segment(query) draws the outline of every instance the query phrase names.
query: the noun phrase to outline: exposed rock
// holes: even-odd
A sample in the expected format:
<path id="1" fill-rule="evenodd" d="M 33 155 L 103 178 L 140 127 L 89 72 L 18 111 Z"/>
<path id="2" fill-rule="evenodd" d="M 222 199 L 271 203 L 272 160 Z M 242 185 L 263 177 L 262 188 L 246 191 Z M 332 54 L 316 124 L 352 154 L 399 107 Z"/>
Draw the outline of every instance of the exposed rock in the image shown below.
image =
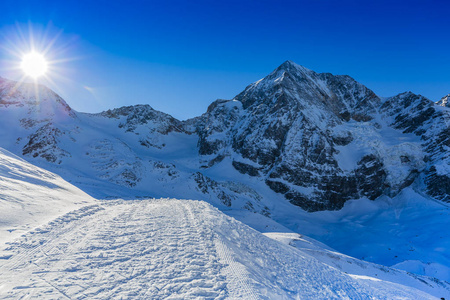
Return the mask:
<path id="1" fill-rule="evenodd" d="M 54 127 L 52 123 L 48 123 L 40 128 L 33 134 L 28 137 L 28 142 L 23 149 L 22 154 L 27 156 L 30 155 L 33 157 L 41 157 L 45 159 L 50 162 L 60 164 L 63 157 L 69 157 L 71 156 L 69 152 L 60 148 L 58 142 L 57 138 L 63 134 L 60 129 Z"/>
<path id="2" fill-rule="evenodd" d="M 136 105 L 132 106 L 127 106 L 111 110 L 108 110 L 99 114 L 100 115 L 109 118 L 120 119 L 121 121 L 117 127 L 122 128 L 129 132 L 134 132 L 140 125 L 147 125 L 151 132 L 154 131 L 165 135 L 171 132 L 183 132 L 183 126 L 181 122 L 167 114 L 155 110 L 149 105 Z"/>
<path id="3" fill-rule="evenodd" d="M 234 168 L 243 174 L 247 174 L 251 176 L 259 176 L 259 169 L 255 167 L 248 164 L 236 161 L 233 160 L 232 164 Z"/>

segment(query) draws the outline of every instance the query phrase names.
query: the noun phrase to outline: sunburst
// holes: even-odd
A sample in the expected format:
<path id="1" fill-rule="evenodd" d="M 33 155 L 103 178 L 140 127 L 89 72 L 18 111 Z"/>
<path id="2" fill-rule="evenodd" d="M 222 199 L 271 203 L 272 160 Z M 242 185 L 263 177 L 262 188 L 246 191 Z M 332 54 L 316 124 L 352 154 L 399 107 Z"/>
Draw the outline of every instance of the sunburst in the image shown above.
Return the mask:
<path id="1" fill-rule="evenodd" d="M 1 63 L 1 75 L 7 77 L 16 81 L 16 89 L 26 82 L 35 84 L 35 93 L 39 92 L 38 84 L 42 84 L 64 94 L 64 86 L 72 86 L 77 84 L 67 75 L 69 71 L 67 66 L 69 62 L 80 59 L 80 57 L 75 57 L 72 50 L 74 45 L 74 39 L 67 40 L 67 36 L 62 37 L 62 30 L 55 29 L 51 24 L 45 27 L 31 24 L 25 25 L 17 24 L 13 26 L 2 28 L 0 51 L 3 52 L 3 59 Z M 38 94 L 35 96 L 39 98 Z"/>
<path id="2" fill-rule="evenodd" d="M 46 59 L 42 54 L 34 52 L 29 52 L 31 53 L 25 54 L 23 58 L 20 66 L 25 74 L 33 78 L 37 78 L 44 75 L 47 71 L 48 67 L 48 64 Z"/>

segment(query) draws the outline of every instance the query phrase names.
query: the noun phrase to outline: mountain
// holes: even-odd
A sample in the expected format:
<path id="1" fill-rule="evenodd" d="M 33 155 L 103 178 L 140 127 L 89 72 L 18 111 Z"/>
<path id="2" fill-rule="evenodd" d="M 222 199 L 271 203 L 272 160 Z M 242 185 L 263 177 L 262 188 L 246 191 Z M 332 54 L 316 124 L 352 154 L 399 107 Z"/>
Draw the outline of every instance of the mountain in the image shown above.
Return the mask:
<path id="1" fill-rule="evenodd" d="M 291 62 L 287 61 L 265 78 L 249 86 L 230 102 L 217 102 L 210 106 L 198 125 L 199 151 L 201 155 L 216 155 L 212 160 L 231 155 L 230 151 L 239 155 L 231 162 L 237 170 L 248 175 L 262 178 L 271 189 L 282 194 L 294 204 L 308 210 L 339 209 L 347 199 L 363 196 L 375 198 L 381 194 L 379 187 L 383 177 L 379 168 L 369 168 L 368 164 L 379 164 L 375 157 L 367 155 L 358 168 L 353 169 L 351 173 L 342 170 L 334 156 L 338 153 L 337 146 L 345 146 L 353 139 L 350 133 L 335 133 L 331 130 L 350 121 L 367 122 L 373 118 L 371 115 L 379 105 L 380 99 L 371 91 L 348 76 L 334 76 L 327 73 L 319 74 Z M 225 118 L 227 123 L 223 123 L 221 118 Z"/>
<path id="2" fill-rule="evenodd" d="M 206 114 L 197 120 L 197 131 L 199 138 L 199 154 L 211 157 L 209 166 L 225 157 L 233 157 L 232 165 L 237 170 L 250 176 L 260 178 L 274 191 L 283 195 L 293 203 L 308 211 L 340 209 L 347 200 L 366 197 L 372 200 L 382 195 L 394 195 L 413 183 L 421 174 L 426 177 L 423 181 L 428 194 L 447 202 L 449 193 L 445 185 L 437 186 L 436 181 L 447 182 L 449 171 L 433 171 L 436 166 L 449 165 L 445 149 L 448 145 L 449 111 L 436 106 L 433 102 L 421 96 L 409 95 L 423 100 L 419 102 L 395 103 L 402 100 L 402 94 L 383 102 L 374 93 L 348 76 L 334 76 L 328 73 L 319 74 L 288 61 L 264 78 L 249 86 L 231 101 L 219 100 L 210 105 Z M 408 122 L 406 116 L 412 109 L 419 115 Z M 419 126 L 420 122 L 422 128 L 415 131 L 406 127 Z M 397 124 L 403 116 L 404 123 Z M 434 128 L 427 132 L 426 126 Z"/>
<path id="3" fill-rule="evenodd" d="M 438 262 L 439 278 L 450 278 L 450 266 L 447 261 L 449 236 L 438 231 L 448 214 L 447 206 L 450 201 L 450 112 L 445 98 L 436 104 L 425 97 L 408 92 L 384 99 L 349 76 L 315 72 L 288 60 L 264 78 L 250 85 L 232 100 L 215 100 L 203 115 L 184 121 L 180 121 L 147 105 L 128 106 L 94 114 L 76 112 L 55 93 L 43 86 L 19 83 L 0 78 L 0 126 L 9 130 L 0 130 L 0 146 L 44 169 L 52 171 L 90 195 L 97 199 L 165 197 L 204 200 L 224 211 L 249 211 L 243 221 L 248 222 L 255 213 L 269 217 L 297 233 L 306 233 L 345 253 L 378 263 L 399 266 L 409 271 L 434 276 L 436 268 L 429 265 Z M 390 244 L 409 245 L 416 250 L 393 254 L 391 246 L 384 243 L 381 235 L 367 233 L 389 231 L 392 226 L 400 226 L 407 233 L 389 236 Z M 349 232 L 358 237 L 370 237 L 370 244 L 377 250 L 369 258 L 360 240 L 350 245 L 341 242 Z M 406 229 L 418 223 L 428 230 L 434 241 L 425 242 Z M 367 205 L 377 206 L 368 215 L 360 214 Z M 341 233 L 338 224 L 345 224 L 352 228 Z M 436 253 L 431 261 L 424 253 Z M 409 203 L 421 208 L 408 210 Z M 339 219 L 345 210 L 352 212 Z"/>
<path id="4" fill-rule="evenodd" d="M 98 114 L 77 113 L 73 110 L 57 95 L 45 87 L 16 83 L 0 78 L 0 112 L 3 124 L 12 129 L 0 133 L 3 147 L 17 154 L 36 161 L 40 165 L 58 173 L 95 196 L 108 197 L 127 195 L 154 196 L 157 189 L 152 183 L 159 181 L 157 187 L 164 186 L 161 196 L 188 196 L 208 200 L 215 197 L 220 205 L 252 208 L 256 211 L 268 213 L 269 203 L 262 203 L 265 196 L 258 192 L 262 184 L 277 193 L 277 199 L 285 199 L 308 211 L 340 209 L 350 199 L 368 198 L 373 200 L 382 195 L 395 196 L 404 188 L 414 183 L 416 189 L 442 201 L 449 202 L 449 112 L 444 98 L 438 106 L 424 97 L 410 92 L 401 94 L 383 101 L 369 89 L 348 76 L 317 73 L 288 60 L 266 77 L 250 85 L 232 100 L 218 100 L 212 103 L 204 115 L 182 122 L 145 104 L 109 110 Z M 86 174 L 94 179 L 95 185 L 84 180 Z"/>
<path id="5" fill-rule="evenodd" d="M 19 155 L 36 160 L 38 164 L 58 173 L 98 198 L 128 195 L 155 196 L 155 180 L 164 187 L 161 196 L 188 196 L 208 200 L 212 197 L 221 205 L 252 208 L 256 211 L 268 213 L 269 203 L 262 203 L 265 196 L 258 192 L 262 185 L 277 193 L 276 199 L 285 199 L 308 211 L 340 209 L 350 199 L 368 198 L 373 200 L 382 195 L 394 196 L 404 188 L 414 183 L 416 189 L 442 201 L 449 202 L 449 169 L 449 114 L 444 97 L 438 106 L 421 95 L 404 93 L 383 101 L 369 89 L 348 76 L 315 72 L 288 60 L 266 77 L 250 85 L 232 100 L 218 100 L 212 103 L 204 115 L 185 121 L 180 121 L 147 105 L 129 106 L 110 110 L 97 114 L 78 113 L 73 110 L 57 95 L 45 87 L 16 83 L 0 78 L 0 112 L 3 124 L 13 128 L 0 133 L 3 147 Z M 94 179 L 95 185 L 84 180 L 86 174 Z M 245 193 L 245 201 L 239 201 Z"/>

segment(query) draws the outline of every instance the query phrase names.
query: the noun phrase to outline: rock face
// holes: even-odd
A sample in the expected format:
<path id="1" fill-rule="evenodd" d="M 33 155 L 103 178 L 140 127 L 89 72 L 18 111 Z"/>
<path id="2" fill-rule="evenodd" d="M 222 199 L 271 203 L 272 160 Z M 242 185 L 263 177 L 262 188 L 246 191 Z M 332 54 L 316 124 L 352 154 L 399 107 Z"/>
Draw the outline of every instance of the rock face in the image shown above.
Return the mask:
<path id="1" fill-rule="evenodd" d="M 213 103 L 198 121 L 197 130 L 199 137 L 199 154 L 210 155 L 213 161 L 220 157 L 231 156 L 233 152 L 241 156 L 232 162 L 233 167 L 240 172 L 252 176 L 260 176 L 271 189 L 282 194 L 293 203 L 307 210 L 334 209 L 340 208 L 346 200 L 359 197 L 363 195 L 373 199 L 380 195 L 385 188 L 385 175 L 380 159 L 373 154 L 363 157 L 353 172 L 342 172 L 334 155 L 338 153 L 336 146 L 351 143 L 352 136 L 350 132 L 344 136 L 334 136 L 330 130 L 336 126 L 348 122 L 368 122 L 372 119 L 381 100 L 371 91 L 348 76 L 334 76 L 328 73 L 319 74 L 291 62 L 287 61 L 265 78 L 249 86 L 231 101 L 220 100 Z"/>
<path id="2" fill-rule="evenodd" d="M 198 198 L 229 207 L 237 206 L 268 215 L 275 202 L 284 199 L 308 211 L 340 209 L 347 200 L 364 198 L 375 199 L 383 194 L 393 196 L 409 185 L 437 199 L 450 203 L 450 112 L 447 106 L 448 95 L 436 103 L 410 92 L 401 94 L 383 101 L 369 89 L 348 76 L 317 73 L 288 60 L 264 78 L 250 85 L 232 100 L 215 100 L 203 115 L 186 121 L 180 121 L 147 105 L 129 106 L 106 111 L 98 114 L 87 114 L 75 112 L 58 96 L 44 87 L 38 87 L 39 94 L 33 95 L 34 86 L 0 79 L 0 114 L 5 124 L 15 124 L 10 132 L 0 131 L 1 146 L 56 172 L 66 170 L 68 180 L 106 196 L 112 196 L 123 187 L 126 194 Z M 91 186 L 80 178 L 86 175 L 98 183 Z"/>
<path id="3" fill-rule="evenodd" d="M 419 137 L 425 154 L 424 161 L 427 165 L 422 169 L 426 191 L 430 195 L 438 199 L 450 203 L 450 110 L 441 108 L 429 100 L 422 96 L 407 92 L 388 99 L 381 107 L 382 112 L 389 117 L 390 125 L 395 128 L 402 130 L 403 133 L 412 133 Z M 445 96 L 439 105 L 445 107 L 443 100 L 449 96 Z"/>
<path id="4" fill-rule="evenodd" d="M 156 132 L 162 134 L 167 134 L 172 131 L 179 132 L 183 132 L 183 127 L 182 123 L 169 115 L 155 110 L 150 105 L 137 105 L 133 106 L 128 106 L 106 111 L 99 114 L 100 116 L 122 120 L 117 127 L 122 128 L 127 132 L 135 132 L 140 127 L 145 126 L 150 134 L 152 134 Z"/>

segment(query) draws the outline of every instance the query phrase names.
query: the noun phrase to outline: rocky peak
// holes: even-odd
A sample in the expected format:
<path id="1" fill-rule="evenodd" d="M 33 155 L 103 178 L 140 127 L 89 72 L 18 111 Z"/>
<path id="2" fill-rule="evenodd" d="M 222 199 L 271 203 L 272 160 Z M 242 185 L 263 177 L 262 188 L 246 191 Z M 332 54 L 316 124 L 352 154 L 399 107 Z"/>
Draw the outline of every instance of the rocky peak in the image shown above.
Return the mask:
<path id="1" fill-rule="evenodd" d="M 450 95 L 450 94 L 449 94 L 445 96 L 438 101 L 436 102 L 435 103 L 440 106 L 446 107 L 450 107 L 449 101 Z"/>
<path id="2" fill-rule="evenodd" d="M 298 77 L 305 77 L 310 76 L 317 73 L 303 66 L 297 64 L 292 61 L 288 60 L 287 60 L 277 68 L 273 71 L 273 73 L 284 72 L 291 75 L 295 75 Z"/>
<path id="3" fill-rule="evenodd" d="M 315 108 L 333 113 L 338 119 L 347 121 L 352 118 L 358 121 L 365 121 L 370 119 L 370 114 L 374 112 L 379 105 L 381 101 L 373 92 L 347 75 L 333 75 L 329 73 L 317 73 L 302 66 L 296 64 L 291 61 L 286 61 L 267 76 L 260 80 L 250 85 L 241 93 L 234 98 L 241 101 L 244 108 L 265 106 L 271 109 L 286 109 L 291 110 L 294 106 L 301 110 Z"/>
<path id="4" fill-rule="evenodd" d="M 57 94 L 45 86 L 35 83 L 18 82 L 0 78 L 0 108 L 14 107 L 14 108 L 22 110 L 29 115 L 33 115 L 34 120 L 45 120 L 54 119 L 63 120 L 69 118 L 76 118 L 76 114 L 64 100 Z"/>
<path id="5" fill-rule="evenodd" d="M 111 118 L 118 118 L 121 116 L 139 115 L 143 115 L 155 112 L 155 111 L 150 105 L 146 104 L 143 105 L 139 104 L 138 105 L 124 106 L 119 108 L 111 109 L 113 110 L 110 109 L 101 113 L 99 113 L 103 116 Z"/>
<path id="6" fill-rule="evenodd" d="M 105 111 L 99 114 L 101 116 L 121 120 L 118 128 L 124 128 L 128 131 L 134 132 L 140 125 L 146 125 L 152 131 L 156 131 L 163 134 L 166 134 L 172 131 L 182 132 L 183 130 L 182 122 L 165 113 L 155 110 L 149 105 L 133 105 Z"/>

